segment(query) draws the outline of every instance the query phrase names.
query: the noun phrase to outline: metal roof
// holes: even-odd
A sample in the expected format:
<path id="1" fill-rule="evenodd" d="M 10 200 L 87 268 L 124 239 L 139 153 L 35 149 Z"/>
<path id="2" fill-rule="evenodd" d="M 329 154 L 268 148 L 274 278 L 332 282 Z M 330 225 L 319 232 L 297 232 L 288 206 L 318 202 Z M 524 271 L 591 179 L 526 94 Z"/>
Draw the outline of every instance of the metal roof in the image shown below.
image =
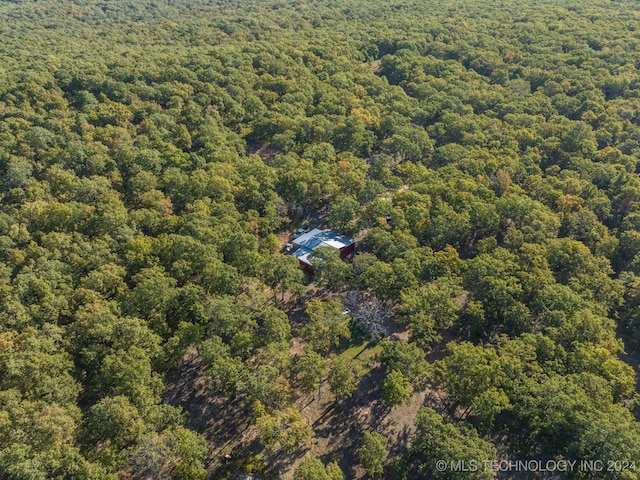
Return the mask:
<path id="1" fill-rule="evenodd" d="M 339 250 L 354 243 L 353 239 L 337 233 L 331 230 L 324 230 L 314 229 L 309 232 L 293 240 L 293 244 L 299 247 L 294 253 L 294 256 L 304 263 L 311 265 L 312 262 L 308 256 L 311 252 L 320 247 L 331 247 Z"/>
<path id="2" fill-rule="evenodd" d="M 309 265 L 311 265 L 311 261 L 308 256 L 313 251 L 305 247 L 301 247 L 292 254 L 300 261 Z"/>
<path id="3" fill-rule="evenodd" d="M 323 230 L 318 229 L 314 229 L 310 231 L 299 236 L 293 240 L 293 244 L 296 245 L 303 245 L 308 241 L 317 235 L 323 233 Z"/>

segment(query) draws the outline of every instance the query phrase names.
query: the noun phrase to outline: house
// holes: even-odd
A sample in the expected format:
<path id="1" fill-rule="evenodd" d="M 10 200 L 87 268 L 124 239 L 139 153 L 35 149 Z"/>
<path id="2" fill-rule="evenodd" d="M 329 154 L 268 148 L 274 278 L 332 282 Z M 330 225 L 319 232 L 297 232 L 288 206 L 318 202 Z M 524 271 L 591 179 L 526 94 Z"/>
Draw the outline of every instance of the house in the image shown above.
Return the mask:
<path id="1" fill-rule="evenodd" d="M 312 259 L 308 256 L 316 249 L 322 247 L 329 247 L 336 248 L 339 252 L 340 258 L 344 259 L 354 251 L 355 247 L 355 242 L 350 238 L 330 230 L 313 229 L 296 237 L 292 242 L 294 250 L 293 254 L 307 273 L 313 274 Z"/>

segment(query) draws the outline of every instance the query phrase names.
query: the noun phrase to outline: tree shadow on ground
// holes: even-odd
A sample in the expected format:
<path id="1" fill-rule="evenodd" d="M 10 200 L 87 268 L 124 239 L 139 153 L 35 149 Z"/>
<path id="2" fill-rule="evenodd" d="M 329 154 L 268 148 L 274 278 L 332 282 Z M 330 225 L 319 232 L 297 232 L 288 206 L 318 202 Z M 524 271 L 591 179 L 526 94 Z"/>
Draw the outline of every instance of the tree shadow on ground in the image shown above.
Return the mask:
<path id="1" fill-rule="evenodd" d="M 329 403 L 318 419 L 313 424 L 316 436 L 327 440 L 330 449 L 319 457 L 324 462 L 337 461 L 346 478 L 358 478 L 358 450 L 361 445 L 364 431 L 378 431 L 390 409 L 381 402 L 378 386 L 384 378 L 385 370 L 383 366 L 376 366 L 364 375 L 359 381 L 357 390 L 352 397 L 338 401 Z"/>
<path id="2" fill-rule="evenodd" d="M 163 397 L 163 402 L 172 405 L 182 407 L 189 415 L 187 426 L 192 429 L 206 436 L 209 443 L 210 454 L 209 461 L 209 471 L 213 472 L 219 467 L 224 465 L 224 456 L 236 449 L 239 444 L 246 444 L 251 445 L 252 440 L 250 434 L 251 418 L 242 406 L 239 398 L 226 396 L 212 391 L 207 376 L 201 373 L 201 362 L 195 348 L 190 348 L 186 353 L 182 362 L 168 373 L 167 378 L 168 387 Z"/>

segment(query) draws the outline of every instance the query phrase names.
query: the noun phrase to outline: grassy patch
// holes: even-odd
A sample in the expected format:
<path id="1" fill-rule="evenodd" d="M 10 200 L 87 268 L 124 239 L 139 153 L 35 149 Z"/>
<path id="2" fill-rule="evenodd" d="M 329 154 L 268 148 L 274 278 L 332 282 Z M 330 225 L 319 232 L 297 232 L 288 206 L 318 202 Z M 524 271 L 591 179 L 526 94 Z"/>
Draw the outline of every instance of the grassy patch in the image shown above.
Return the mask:
<path id="1" fill-rule="evenodd" d="M 340 343 L 339 348 L 340 352 L 337 357 L 351 363 L 357 372 L 358 376 L 362 376 L 370 370 L 376 357 L 382 350 L 381 346 L 377 343 L 371 343 L 366 334 L 359 328 L 352 323 L 350 327 L 351 329 L 351 336 L 350 340 L 344 340 Z"/>

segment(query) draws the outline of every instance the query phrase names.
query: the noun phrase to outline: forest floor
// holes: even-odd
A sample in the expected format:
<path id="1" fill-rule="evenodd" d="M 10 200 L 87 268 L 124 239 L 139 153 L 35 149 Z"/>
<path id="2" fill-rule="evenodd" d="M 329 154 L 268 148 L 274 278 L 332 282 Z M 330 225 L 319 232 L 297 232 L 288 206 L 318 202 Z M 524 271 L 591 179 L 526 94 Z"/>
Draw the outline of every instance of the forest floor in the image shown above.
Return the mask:
<path id="1" fill-rule="evenodd" d="M 235 478 L 224 465 L 224 455 L 233 454 L 241 468 L 270 471 L 277 470 L 277 478 L 291 479 L 296 466 L 305 455 L 311 454 L 326 462 L 337 461 L 345 474 L 345 478 L 356 479 L 364 477 L 365 473 L 358 465 L 358 451 L 365 431 L 376 431 L 388 438 L 389 452 L 388 459 L 398 458 L 406 451 L 415 432 L 414 418 L 419 408 L 425 404 L 442 411 L 441 395 L 430 386 L 413 394 L 409 404 L 391 409 L 383 403 L 379 386 L 385 378 L 385 369 L 376 358 L 381 348 L 372 344 L 362 335 L 355 334 L 351 341 L 339 346 L 338 355 L 352 362 L 359 376 L 358 390 L 350 398 L 336 401 L 326 381 L 315 394 L 297 396 L 292 400 L 315 431 L 310 449 L 287 457 L 280 455 L 252 457 L 251 452 L 264 452 L 259 443 L 249 415 L 243 409 L 239 400 L 214 393 L 201 369 L 201 363 L 196 348 L 190 348 L 185 354 L 181 363 L 169 372 L 167 379 L 168 388 L 164 398 L 164 402 L 182 407 L 189 415 L 189 427 L 203 433 L 208 440 L 211 453 L 209 461 L 211 478 Z M 290 306 L 288 313 L 292 321 L 294 333 L 300 328 L 304 319 L 304 307 L 300 304 Z M 292 356 L 296 358 L 303 353 L 304 343 L 295 336 L 292 345 Z M 315 289 L 312 283 L 309 287 L 312 298 L 324 298 L 327 293 Z M 405 332 L 394 334 L 402 337 L 406 336 Z"/>
<path id="2" fill-rule="evenodd" d="M 362 373 L 357 390 L 352 397 L 336 402 L 325 381 L 317 394 L 297 397 L 295 404 L 313 427 L 315 433 L 309 453 L 327 462 L 337 461 L 344 472 L 346 478 L 363 478 L 364 472 L 358 465 L 357 451 L 360 446 L 365 431 L 376 431 L 388 438 L 390 448 L 388 458 L 397 458 L 405 452 L 409 445 L 409 440 L 415 433 L 414 418 L 419 408 L 423 405 L 436 402 L 438 395 L 431 387 L 413 394 L 409 404 L 391 409 L 382 402 L 378 386 L 384 379 L 384 369 L 375 358 L 379 348 L 364 342 L 361 346 L 350 348 L 341 354 L 352 358 L 357 370 Z M 186 353 L 180 365 L 169 373 L 167 381 L 169 387 L 164 398 L 165 403 L 180 406 L 189 413 L 189 427 L 203 433 L 207 439 L 212 453 L 209 461 L 212 478 L 224 478 L 224 455 L 260 451 L 255 432 L 249 417 L 238 402 L 212 392 L 206 379 L 201 370 L 200 360 L 195 349 L 191 348 Z M 291 479 L 296 465 L 308 452 L 299 452 L 288 459 L 280 455 L 260 460 L 245 455 L 242 459 L 242 465 L 260 470 L 268 465 L 273 467 L 276 463 L 279 471 L 277 478 Z M 293 348 L 300 348 L 299 342 L 293 342 Z"/>
<path id="3" fill-rule="evenodd" d="M 426 384 L 422 390 L 413 393 L 407 405 L 390 408 L 382 402 L 380 384 L 385 380 L 385 369 L 378 360 L 380 346 L 370 343 L 364 335 L 355 330 L 351 340 L 343 342 L 337 349 L 337 354 L 353 365 L 359 378 L 357 389 L 351 398 L 336 400 L 326 380 L 316 393 L 305 395 L 294 392 L 293 403 L 313 428 L 314 434 L 310 448 L 288 456 L 277 453 L 268 455 L 260 444 L 249 413 L 244 409 L 239 398 L 232 398 L 213 392 L 206 375 L 202 371 L 200 358 L 196 349 L 190 346 L 180 364 L 169 372 L 164 402 L 181 407 L 189 414 L 188 426 L 204 434 L 208 441 L 211 454 L 209 461 L 210 479 L 243 478 L 237 474 L 244 471 L 273 472 L 253 478 L 275 478 L 290 480 L 297 465 L 308 453 L 327 463 L 336 460 L 348 479 L 360 479 L 366 476 L 364 471 L 358 464 L 358 452 L 365 431 L 376 431 L 388 439 L 387 469 L 392 469 L 392 460 L 400 458 L 407 451 L 416 432 L 414 421 L 420 406 L 431 407 L 446 417 L 459 416 L 462 412 L 447 411 L 446 395 L 431 384 Z M 297 335 L 306 318 L 303 301 L 288 304 L 286 309 L 291 322 L 294 336 L 291 346 L 291 354 L 294 360 L 304 353 L 305 344 Z M 445 332 L 444 337 L 426 356 L 430 364 L 446 356 L 446 345 L 452 338 Z M 493 438 L 500 459 L 515 458 L 501 438 Z M 308 287 L 307 298 L 327 298 L 333 295 L 311 283 Z M 390 336 L 400 340 L 408 341 L 408 333 L 394 324 L 394 331 Z M 230 466 L 225 467 L 225 457 L 228 453 L 234 456 Z M 498 479 L 517 478 L 497 474 Z M 518 479 L 527 479 L 528 475 L 519 475 Z M 384 476 L 391 476 L 390 470 Z"/>
<path id="4" fill-rule="evenodd" d="M 364 478 L 366 472 L 358 466 L 358 453 L 365 431 L 375 431 L 388 438 L 389 452 L 388 459 L 397 458 L 405 452 L 415 431 L 414 419 L 419 408 L 427 403 L 437 403 L 438 393 L 430 387 L 413 394 L 409 404 L 391 409 L 383 403 L 379 386 L 385 380 L 385 369 L 376 358 L 382 349 L 377 345 L 371 344 L 364 335 L 355 330 L 350 341 L 342 343 L 338 348 L 338 356 L 350 362 L 356 370 L 359 380 L 356 392 L 349 398 L 336 401 L 326 382 L 313 394 L 299 396 L 294 402 L 312 427 L 315 435 L 308 453 L 319 458 L 325 463 L 336 461 L 345 474 L 345 478 L 354 479 Z M 299 304 L 288 310 L 294 333 L 301 328 L 305 319 L 304 310 Z M 290 480 L 297 465 L 305 453 L 281 466 L 279 478 Z M 310 284 L 306 295 L 311 298 L 328 298 L 329 293 Z M 292 343 L 292 353 L 294 357 L 303 353 L 304 343 L 297 338 Z M 400 333 L 396 324 L 396 332 L 391 335 L 406 337 L 406 332 Z"/>
<path id="5" fill-rule="evenodd" d="M 211 454 L 209 460 L 209 471 L 213 472 L 224 464 L 224 457 L 228 454 L 233 454 L 240 445 L 247 445 L 255 441 L 255 432 L 251 427 L 251 418 L 243 409 L 239 402 L 230 400 L 227 396 L 216 394 L 210 387 L 210 383 L 201 368 L 201 360 L 196 349 L 191 346 L 185 354 L 180 364 L 169 372 L 167 379 L 167 389 L 163 401 L 169 404 L 182 407 L 189 415 L 188 427 L 204 434 L 208 442 Z"/>
<path id="6" fill-rule="evenodd" d="M 385 378 L 385 370 L 375 358 L 379 348 L 364 343 L 360 348 L 351 348 L 340 355 L 350 357 L 359 373 L 363 373 L 358 384 L 358 388 L 352 397 L 336 402 L 325 382 L 319 392 L 306 398 L 300 398 L 298 405 L 303 415 L 313 427 L 315 434 L 310 453 L 326 462 L 337 461 L 347 478 L 361 478 L 366 474 L 358 465 L 358 452 L 365 431 L 375 431 L 388 438 L 389 452 L 388 458 L 397 458 L 405 452 L 409 445 L 409 440 L 415 432 L 414 419 L 417 412 L 431 392 L 427 390 L 414 393 L 409 404 L 391 409 L 382 402 L 379 386 Z M 281 478 L 290 480 L 297 461 L 282 474 Z"/>

